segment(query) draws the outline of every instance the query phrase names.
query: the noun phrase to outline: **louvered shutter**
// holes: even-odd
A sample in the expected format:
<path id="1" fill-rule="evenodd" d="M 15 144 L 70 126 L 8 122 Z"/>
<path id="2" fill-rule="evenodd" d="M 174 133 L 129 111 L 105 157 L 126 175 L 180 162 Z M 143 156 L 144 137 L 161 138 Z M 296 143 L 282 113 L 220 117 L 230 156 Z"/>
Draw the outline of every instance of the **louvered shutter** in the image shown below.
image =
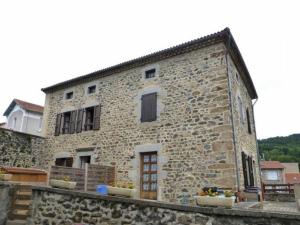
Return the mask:
<path id="1" fill-rule="evenodd" d="M 62 118 L 62 114 L 57 114 L 56 120 L 55 131 L 54 135 L 57 136 L 60 134 L 61 122 Z"/>
<path id="2" fill-rule="evenodd" d="M 244 152 L 242 152 L 242 165 L 243 169 L 244 181 L 245 188 L 247 188 L 249 186 L 248 181 L 247 169 L 246 156 Z"/>
<path id="3" fill-rule="evenodd" d="M 100 128 L 100 119 L 101 111 L 101 107 L 102 106 L 98 105 L 94 107 L 94 111 L 93 126 L 93 130 L 99 130 Z"/>
<path id="4" fill-rule="evenodd" d="M 77 114 L 78 114 L 77 118 L 76 131 L 78 133 L 82 131 L 82 127 L 83 115 L 83 109 L 79 109 Z"/>
<path id="5" fill-rule="evenodd" d="M 152 94 L 147 94 L 142 96 L 141 103 L 141 122 L 148 122 L 155 121 L 157 118 L 157 93 L 150 93 Z"/>
<path id="6" fill-rule="evenodd" d="M 75 110 L 71 112 L 70 123 L 70 128 L 69 126 L 70 132 L 70 134 L 73 134 L 75 131 L 76 121 L 77 111 Z"/>

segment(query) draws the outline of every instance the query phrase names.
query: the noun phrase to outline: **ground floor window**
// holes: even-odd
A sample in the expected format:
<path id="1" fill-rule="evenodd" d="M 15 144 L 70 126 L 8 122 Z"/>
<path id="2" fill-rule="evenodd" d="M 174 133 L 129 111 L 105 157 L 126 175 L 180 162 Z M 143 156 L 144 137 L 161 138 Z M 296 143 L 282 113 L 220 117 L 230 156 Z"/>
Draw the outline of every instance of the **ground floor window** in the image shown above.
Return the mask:
<path id="1" fill-rule="evenodd" d="M 89 155 L 87 156 L 80 156 L 79 158 L 79 162 L 80 166 L 78 167 L 82 168 L 85 168 L 85 164 L 87 163 L 90 164 L 91 162 L 91 156 Z"/>
<path id="2" fill-rule="evenodd" d="M 255 163 L 251 156 L 249 156 L 243 152 L 242 153 L 242 162 L 243 170 L 244 180 L 244 184 L 245 188 L 249 187 L 253 187 L 255 185 L 254 172 L 254 166 L 253 166 Z"/>
<path id="3" fill-rule="evenodd" d="M 56 158 L 55 163 L 56 166 L 71 167 L 73 166 L 73 158 L 71 157 L 67 157 L 63 158 Z"/>
<path id="4" fill-rule="evenodd" d="M 89 148 L 85 149 L 78 149 L 77 151 L 76 158 L 76 162 L 75 164 L 77 168 L 85 168 L 85 164 L 87 163 L 90 164 L 94 163 L 94 159 L 93 154 L 94 156 L 94 150 Z"/>

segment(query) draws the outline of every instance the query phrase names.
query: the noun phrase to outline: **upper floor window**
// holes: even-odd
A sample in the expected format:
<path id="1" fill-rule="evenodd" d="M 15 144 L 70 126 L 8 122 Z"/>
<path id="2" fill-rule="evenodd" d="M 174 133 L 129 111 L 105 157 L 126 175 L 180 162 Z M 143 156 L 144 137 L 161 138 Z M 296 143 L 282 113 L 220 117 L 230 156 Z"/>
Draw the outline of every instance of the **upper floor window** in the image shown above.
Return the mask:
<path id="1" fill-rule="evenodd" d="M 157 93 L 152 93 L 148 94 L 142 95 L 141 102 L 141 122 L 148 122 L 155 121 L 157 118 Z"/>
<path id="2" fill-rule="evenodd" d="M 89 94 L 92 94 L 96 92 L 96 85 L 91 85 L 93 86 L 89 86 L 87 90 L 88 95 Z"/>
<path id="3" fill-rule="evenodd" d="M 63 113 L 57 114 L 56 121 L 55 130 L 55 134 L 56 136 L 60 134 L 60 133 L 65 134 L 70 134 L 75 133 L 76 130 L 77 134 L 83 130 L 87 131 L 88 130 L 99 130 L 100 128 L 100 115 L 101 111 L 100 104 L 96 106 L 90 107 L 83 109 L 76 110 Z"/>
<path id="4" fill-rule="evenodd" d="M 65 99 L 68 100 L 73 98 L 73 91 L 71 92 L 67 92 L 65 95 Z"/>
<path id="5" fill-rule="evenodd" d="M 251 123 L 249 110 L 247 107 L 246 111 L 247 123 L 248 129 L 248 133 L 251 134 L 252 132 L 251 127 Z"/>
<path id="6" fill-rule="evenodd" d="M 145 79 L 147 79 L 154 78 L 156 74 L 156 70 L 154 67 L 153 69 L 147 70 L 145 72 Z"/>
<path id="7" fill-rule="evenodd" d="M 243 109 L 243 105 L 242 101 L 240 97 L 238 97 L 238 107 L 239 111 L 240 121 L 242 123 L 244 123 L 244 118 Z"/>

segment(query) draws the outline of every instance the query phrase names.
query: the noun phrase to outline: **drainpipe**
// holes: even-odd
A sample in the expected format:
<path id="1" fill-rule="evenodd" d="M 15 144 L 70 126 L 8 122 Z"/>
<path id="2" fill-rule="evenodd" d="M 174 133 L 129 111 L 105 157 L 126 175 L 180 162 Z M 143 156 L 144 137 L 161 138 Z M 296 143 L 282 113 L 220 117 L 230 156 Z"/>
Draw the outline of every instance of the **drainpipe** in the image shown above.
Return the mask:
<path id="1" fill-rule="evenodd" d="M 233 137 L 234 152 L 235 160 L 236 178 L 237 188 L 239 192 L 240 190 L 240 186 L 239 169 L 238 165 L 237 152 L 236 139 L 234 122 L 233 113 L 233 108 L 232 93 L 232 89 L 230 77 L 229 73 L 228 56 L 228 50 L 226 50 L 225 58 L 226 64 L 227 75 L 228 79 L 228 90 L 230 106 L 231 114 L 232 129 Z"/>
<path id="2" fill-rule="evenodd" d="M 252 105 L 252 111 L 253 121 L 255 136 L 256 145 L 257 157 L 257 161 L 259 173 L 260 183 L 260 189 L 261 187 L 261 180 L 262 182 L 261 175 L 260 159 L 259 149 L 258 146 L 257 136 L 255 122 L 254 111 L 254 107 L 258 100 L 258 99 L 259 98 L 255 99 L 255 101 Z"/>

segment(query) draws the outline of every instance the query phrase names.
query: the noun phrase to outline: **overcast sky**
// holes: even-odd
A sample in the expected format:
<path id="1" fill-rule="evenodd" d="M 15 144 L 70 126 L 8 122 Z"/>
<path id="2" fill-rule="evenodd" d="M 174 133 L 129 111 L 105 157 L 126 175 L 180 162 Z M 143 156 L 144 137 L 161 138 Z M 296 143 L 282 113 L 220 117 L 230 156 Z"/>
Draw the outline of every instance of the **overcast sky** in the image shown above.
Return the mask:
<path id="1" fill-rule="evenodd" d="M 19 99 L 43 105 L 45 96 L 40 89 L 71 78 L 88 73 L 159 50 L 221 30 L 226 27 L 230 28 L 243 56 L 257 90 L 259 98 L 255 106 L 255 114 L 258 138 L 262 138 L 300 133 L 300 78 L 299 74 L 300 54 L 300 15 L 297 1 L 245 1 L 199 1 L 186 0 L 182 1 L 168 0 L 134 1 L 74 1 L 40 1 L 23 0 L 21 1 L 0 1 L 0 76 L 1 80 L 0 95 L 0 111 L 2 115 L 14 97 Z M 5 117 L 1 116 L 0 121 L 5 121 Z"/>

